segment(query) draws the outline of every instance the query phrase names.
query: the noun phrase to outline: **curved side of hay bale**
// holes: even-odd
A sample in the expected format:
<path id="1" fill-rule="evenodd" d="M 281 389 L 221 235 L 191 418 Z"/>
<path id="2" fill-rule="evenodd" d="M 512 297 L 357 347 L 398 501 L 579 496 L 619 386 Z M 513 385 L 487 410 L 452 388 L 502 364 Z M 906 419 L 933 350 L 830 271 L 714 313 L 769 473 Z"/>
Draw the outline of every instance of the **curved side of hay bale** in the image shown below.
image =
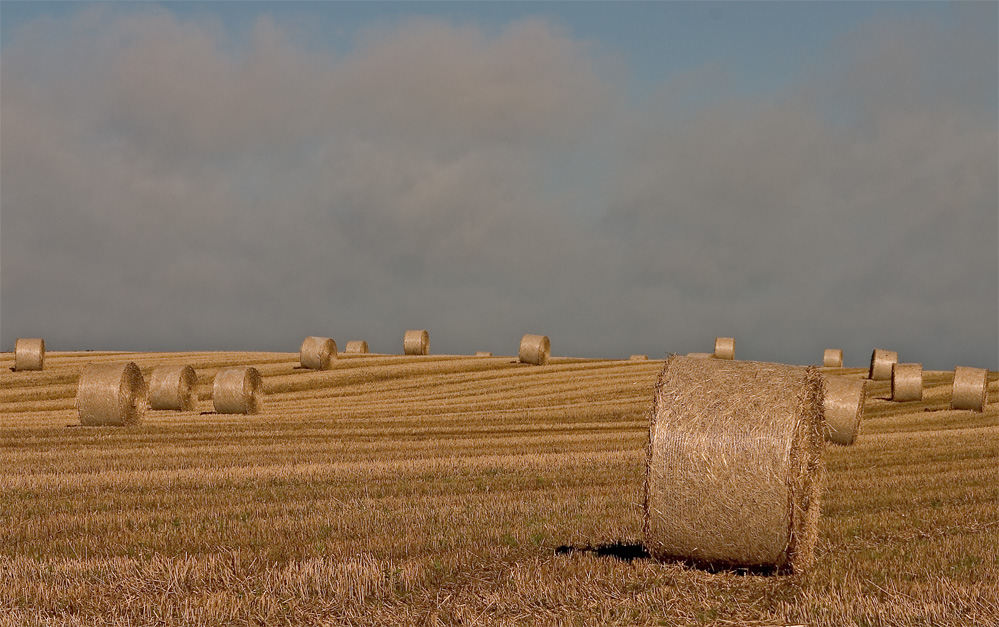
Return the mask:
<path id="1" fill-rule="evenodd" d="M 262 400 L 263 390 L 262 378 L 256 368 L 250 367 L 238 367 L 219 371 L 214 379 L 213 390 L 213 405 L 217 413 L 255 414 L 259 412 Z"/>
<path id="2" fill-rule="evenodd" d="M 154 368 L 150 376 L 148 397 L 150 409 L 157 410 L 192 411 L 195 407 L 194 387 L 197 381 L 197 376 L 193 367 L 189 365 L 181 366 L 162 366 Z"/>
<path id="3" fill-rule="evenodd" d="M 429 335 L 427 330 L 406 330 L 404 337 L 404 355 L 425 355 L 429 354 Z"/>
<path id="4" fill-rule="evenodd" d="M 475 354 L 476 357 L 491 357 L 493 356 L 492 352 L 488 351 L 477 351 Z"/>
<path id="5" fill-rule="evenodd" d="M 522 363 L 541 366 L 546 364 L 550 356 L 551 349 L 549 337 L 543 335 L 525 334 L 521 339 L 519 351 L 519 361 Z"/>
<path id="6" fill-rule="evenodd" d="M 842 349 L 825 349 L 823 356 L 823 367 L 834 367 L 838 368 L 843 366 L 843 353 Z"/>
<path id="7" fill-rule="evenodd" d="M 892 351 L 881 349 L 875 349 L 872 353 L 868 378 L 871 380 L 888 380 L 892 378 L 892 365 L 898 362 L 898 355 L 896 351 Z"/>
<path id="8" fill-rule="evenodd" d="M 987 402 L 988 380 L 988 370 L 979 368 L 961 367 L 955 367 L 951 408 L 958 410 L 967 410 L 982 412 Z"/>
<path id="9" fill-rule="evenodd" d="M 713 355 L 715 359 L 734 360 L 735 352 L 735 339 L 726 337 L 717 337 L 715 341 L 715 349 Z"/>
<path id="10" fill-rule="evenodd" d="M 896 363 L 892 365 L 891 384 L 891 399 L 898 402 L 917 401 L 922 399 L 922 364 Z"/>
<path id="11" fill-rule="evenodd" d="M 14 371 L 38 371 L 43 370 L 44 363 L 45 347 L 44 340 L 39 338 L 18 338 L 15 343 L 14 358 Z"/>
<path id="12" fill-rule="evenodd" d="M 634 355 L 631 355 L 629 359 L 633 361 L 646 361 L 648 360 L 648 356 L 643 354 L 638 354 Z"/>
<path id="13" fill-rule="evenodd" d="M 842 445 L 852 445 L 858 432 L 865 404 L 865 380 L 853 378 L 832 376 L 824 378 L 824 391 L 823 412 L 826 423 L 826 439 L 831 442 Z"/>
<path id="14" fill-rule="evenodd" d="M 84 369 L 79 380 L 76 401 L 81 424 L 87 426 L 126 426 L 140 424 L 146 405 L 146 387 L 141 371 L 134 362 L 111 364 L 88 364 Z"/>
<path id="15" fill-rule="evenodd" d="M 362 340 L 356 341 L 348 341 L 345 348 L 345 353 L 352 354 L 369 354 L 369 347 L 367 342 Z"/>
<path id="16" fill-rule="evenodd" d="M 690 358 L 704 359 L 708 359 L 713 358 L 713 354 L 700 352 L 692 352 L 685 355 Z"/>
<path id="17" fill-rule="evenodd" d="M 300 351 L 300 363 L 303 368 L 319 370 L 327 370 L 331 368 L 333 362 L 337 357 L 337 347 L 335 341 L 331 338 L 324 337 L 310 336 L 303 341 Z"/>
<path id="18" fill-rule="evenodd" d="M 812 563 L 818 530 L 819 502 L 824 473 L 823 452 L 822 380 L 817 368 L 670 356 L 658 378 L 651 410 L 646 470 L 644 531 L 646 548 L 657 558 L 744 567 L 774 567 L 800 572 Z"/>

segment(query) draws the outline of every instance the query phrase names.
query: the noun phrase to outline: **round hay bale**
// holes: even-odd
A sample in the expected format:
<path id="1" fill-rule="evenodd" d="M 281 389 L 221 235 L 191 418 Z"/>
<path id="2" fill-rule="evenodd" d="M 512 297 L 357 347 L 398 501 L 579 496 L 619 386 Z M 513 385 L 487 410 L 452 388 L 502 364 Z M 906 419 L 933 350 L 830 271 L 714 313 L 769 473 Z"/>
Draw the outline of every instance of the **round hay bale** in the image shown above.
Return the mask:
<path id="1" fill-rule="evenodd" d="M 898 355 L 896 351 L 892 351 L 881 349 L 874 349 L 871 359 L 869 373 L 869 380 L 888 380 L 892 378 L 892 365 L 898 362 Z"/>
<path id="2" fill-rule="evenodd" d="M 491 357 L 493 356 L 492 352 L 486 351 L 477 351 L 475 354 L 476 357 Z"/>
<path id="3" fill-rule="evenodd" d="M 134 362 L 110 364 L 86 364 L 79 380 L 76 401 L 81 424 L 87 426 L 126 426 L 140 424 L 146 405 L 146 387 L 141 371 Z"/>
<path id="4" fill-rule="evenodd" d="M 823 356 L 823 367 L 832 367 L 839 368 L 843 366 L 843 353 L 842 349 L 825 349 Z"/>
<path id="5" fill-rule="evenodd" d="M 896 363 L 892 365 L 891 382 L 891 399 L 898 402 L 917 401 L 922 399 L 922 364 Z"/>
<path id="6" fill-rule="evenodd" d="M 542 335 L 525 334 L 521 339 L 519 353 L 519 361 L 522 363 L 541 366 L 546 364 L 550 356 L 551 350 L 549 337 Z"/>
<path id="7" fill-rule="evenodd" d="M 850 445 L 854 443 L 860 425 L 865 403 L 865 380 L 845 377 L 831 376 L 824 378 L 824 389 L 823 412 L 826 424 L 826 440 L 841 445 Z"/>
<path id="8" fill-rule="evenodd" d="M 197 376 L 193 367 L 189 365 L 181 366 L 162 366 L 154 368 L 150 376 L 148 397 L 150 408 L 154 410 L 164 410 L 193 411 L 195 407 L 194 387 L 197 381 Z"/>
<path id="9" fill-rule="evenodd" d="M 14 366 L 14 371 L 39 371 L 43 369 L 45 350 L 44 340 L 39 338 L 18 338 L 15 343 Z"/>
<path id="10" fill-rule="evenodd" d="M 822 380 L 817 368 L 755 362 L 721 361 L 672 356 L 666 362 L 655 387 L 647 452 L 644 515 L 645 547 L 658 559 L 684 559 L 695 563 L 747 567 L 771 567 L 799 572 L 810 566 L 817 537 L 820 495 L 824 474 L 823 451 Z"/>
<path id="11" fill-rule="evenodd" d="M 361 340 L 359 341 L 348 341 L 345 348 L 345 353 L 352 354 L 369 354 L 368 342 Z"/>
<path id="12" fill-rule="evenodd" d="M 427 330 L 406 330 L 404 337 L 404 355 L 428 355 L 429 351 L 429 335 Z"/>
<path id="13" fill-rule="evenodd" d="M 646 355 L 631 355 L 629 359 L 633 361 L 644 361 L 648 360 L 648 356 Z"/>
<path id="14" fill-rule="evenodd" d="M 237 367 L 219 371 L 214 379 L 213 392 L 213 402 L 216 413 L 255 414 L 259 412 L 263 393 L 263 386 L 262 379 L 256 368 L 250 367 Z"/>
<path id="15" fill-rule="evenodd" d="M 987 402 L 988 378 L 988 370 L 979 368 L 961 367 L 956 367 L 953 380 L 952 409 L 961 410 L 970 410 L 982 413 Z"/>
<path id="16" fill-rule="evenodd" d="M 691 358 L 704 359 L 708 359 L 713 358 L 713 354 L 700 352 L 692 352 L 687 354 L 687 357 Z"/>
<path id="17" fill-rule="evenodd" d="M 715 349 L 713 355 L 715 359 L 734 360 L 735 352 L 735 338 L 717 337 L 715 341 Z"/>
<path id="18" fill-rule="evenodd" d="M 331 368 L 333 362 L 337 357 L 337 347 L 335 342 L 332 338 L 311 336 L 305 338 L 301 346 L 300 353 L 300 363 L 303 368 L 322 370 L 327 370 Z"/>

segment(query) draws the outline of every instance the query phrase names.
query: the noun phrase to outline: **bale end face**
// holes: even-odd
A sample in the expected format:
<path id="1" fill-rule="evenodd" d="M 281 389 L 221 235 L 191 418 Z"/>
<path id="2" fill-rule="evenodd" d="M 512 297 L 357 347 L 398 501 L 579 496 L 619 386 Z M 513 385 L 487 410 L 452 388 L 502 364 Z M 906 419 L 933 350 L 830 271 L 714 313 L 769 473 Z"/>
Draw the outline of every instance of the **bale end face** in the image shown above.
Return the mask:
<path id="1" fill-rule="evenodd" d="M 14 371 L 38 371 L 43 370 L 44 365 L 45 347 L 44 340 L 39 338 L 18 338 L 15 343 L 14 358 Z"/>
<path id="2" fill-rule="evenodd" d="M 881 349 L 875 349 L 872 353 L 868 378 L 871 380 L 890 380 L 892 376 L 892 365 L 898 362 L 898 355 L 896 351 L 892 351 Z"/>
<path id="3" fill-rule="evenodd" d="M 816 368 L 670 356 L 657 382 L 650 417 L 645 489 L 644 543 L 654 557 L 739 567 L 771 567 L 800 573 L 812 563 L 818 530 L 819 502 L 824 473 L 823 453 L 822 380 Z"/>
<path id="4" fill-rule="evenodd" d="M 404 355 L 429 355 L 429 333 L 425 330 L 407 330 L 404 335 Z"/>
<path id="5" fill-rule="evenodd" d="M 823 367 L 832 367 L 839 368 L 843 366 L 843 353 L 842 349 L 825 349 L 823 356 Z"/>
<path id="6" fill-rule="evenodd" d="M 734 338 L 718 337 L 715 341 L 715 349 L 713 355 L 714 359 L 734 360 L 735 352 L 735 342 Z"/>
<path id="7" fill-rule="evenodd" d="M 216 374 L 213 386 L 213 405 L 217 413 L 248 414 L 258 414 L 262 405 L 263 385 L 262 379 L 256 368 L 250 367 L 238 367 L 222 370 Z"/>
<path id="8" fill-rule="evenodd" d="M 541 366 L 546 364 L 550 357 L 551 350 L 549 337 L 542 335 L 525 334 L 522 338 L 519 351 L 519 361 L 522 363 Z"/>
<path id="9" fill-rule="evenodd" d="M 146 406 L 146 399 L 147 390 L 141 371 L 134 362 L 114 364 L 88 364 L 84 369 L 79 381 L 76 399 L 76 405 L 82 426 L 129 426 L 141 423 Z"/>
<path id="10" fill-rule="evenodd" d="M 300 349 L 300 363 L 303 368 L 319 370 L 327 370 L 331 368 L 335 359 L 337 358 L 337 347 L 335 342 L 332 338 L 312 336 L 305 338 Z"/>
<path id="11" fill-rule="evenodd" d="M 891 397 L 893 401 L 901 402 L 918 401 L 922 399 L 922 364 L 906 364 L 894 363 L 892 367 L 891 382 Z"/>
<path id="12" fill-rule="evenodd" d="M 988 402 L 988 370 L 979 368 L 957 367 L 954 374 L 952 394 L 952 409 L 959 410 L 969 410 L 982 413 Z"/>

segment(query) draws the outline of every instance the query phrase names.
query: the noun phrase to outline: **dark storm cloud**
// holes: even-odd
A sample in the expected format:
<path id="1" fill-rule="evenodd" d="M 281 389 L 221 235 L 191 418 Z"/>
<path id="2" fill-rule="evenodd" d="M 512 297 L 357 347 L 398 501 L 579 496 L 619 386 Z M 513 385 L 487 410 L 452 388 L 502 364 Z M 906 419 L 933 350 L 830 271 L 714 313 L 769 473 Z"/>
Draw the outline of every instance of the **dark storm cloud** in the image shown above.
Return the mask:
<path id="1" fill-rule="evenodd" d="M 604 53 L 547 21 L 524 20 L 495 33 L 439 21 L 413 20 L 363 33 L 345 56 L 298 45 L 293 28 L 262 18 L 245 40 L 235 41 L 216 23 L 179 20 L 167 12 L 100 10 L 28 25 L 2 52 L 2 344 L 10 347 L 18 336 L 43 335 L 51 348 L 244 348 L 294 350 L 306 334 L 368 340 L 376 351 L 396 352 L 405 328 L 429 328 L 434 351 L 513 351 L 522 332 L 549 333 L 557 353 L 599 356 L 708 350 L 715 335 L 735 335 L 745 358 L 815 361 L 826 346 L 843 346 L 849 364 L 860 365 L 875 345 L 899 349 L 902 358 L 948 369 L 958 363 L 996 368 L 999 322 L 995 100 L 996 62 L 978 51 L 996 42 L 931 24 L 869 27 L 849 36 L 851 53 L 780 93 L 748 97 L 727 88 L 716 68 L 694 68 L 638 106 L 628 104 L 619 69 L 597 61 Z M 711 83 L 711 98 L 696 108 L 677 104 L 699 99 L 684 92 Z"/>

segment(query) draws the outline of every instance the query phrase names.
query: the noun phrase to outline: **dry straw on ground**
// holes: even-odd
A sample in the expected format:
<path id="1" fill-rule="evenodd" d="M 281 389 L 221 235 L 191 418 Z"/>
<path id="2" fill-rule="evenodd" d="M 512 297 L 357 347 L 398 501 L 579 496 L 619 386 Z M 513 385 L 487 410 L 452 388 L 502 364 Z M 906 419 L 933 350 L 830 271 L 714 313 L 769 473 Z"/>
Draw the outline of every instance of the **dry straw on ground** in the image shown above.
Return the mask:
<path id="1" fill-rule="evenodd" d="M 146 387 L 141 371 L 134 362 L 106 364 L 88 364 L 84 369 L 79 380 L 76 399 L 76 406 L 78 410 L 81 424 L 87 426 L 125 426 L 139 424 L 142 419 L 146 404 Z"/>
<path id="2" fill-rule="evenodd" d="M 634 355 L 631 355 L 629 359 L 633 361 L 644 361 L 648 360 L 648 356 L 643 354 L 638 354 Z"/>
<path id="3" fill-rule="evenodd" d="M 333 338 L 311 336 L 305 338 L 301 346 L 300 353 L 300 362 L 302 367 L 310 369 L 321 370 L 327 370 L 331 368 L 335 359 L 337 358 L 337 346 Z"/>
<path id="4" fill-rule="evenodd" d="M 987 402 L 988 380 L 988 370 L 984 369 L 967 367 L 956 367 L 953 382 L 952 400 L 951 405 L 954 410 L 970 410 L 982 413 Z"/>
<path id="5" fill-rule="evenodd" d="M 892 365 L 891 382 L 891 400 L 901 402 L 922 400 L 922 365 L 917 363 L 896 363 Z"/>
<path id="6" fill-rule="evenodd" d="M 692 352 L 687 354 L 687 357 L 691 358 L 704 359 L 708 359 L 713 358 L 713 354 L 700 352 Z"/>
<path id="7" fill-rule="evenodd" d="M 715 349 L 713 355 L 715 359 L 734 360 L 735 352 L 735 342 L 734 338 L 722 337 L 717 337 L 715 341 Z"/>
<path id="8" fill-rule="evenodd" d="M 842 349 L 825 349 L 823 356 L 823 367 L 834 367 L 838 368 L 843 366 L 843 353 Z"/>
<path id="9" fill-rule="evenodd" d="M 544 365 L 550 357 L 551 348 L 549 338 L 543 335 L 525 334 L 521 339 L 519 351 L 519 362 L 534 365 Z"/>
<path id="10" fill-rule="evenodd" d="M 429 335 L 427 330 L 406 330 L 404 337 L 404 355 L 427 355 L 429 352 Z"/>
<path id="11" fill-rule="evenodd" d="M 492 352 L 486 351 L 477 351 L 475 354 L 476 357 L 491 357 L 493 356 Z"/>
<path id="12" fill-rule="evenodd" d="M 646 548 L 658 559 L 683 559 L 695 562 L 744 567 L 773 567 L 800 572 L 812 562 L 817 535 L 821 488 L 824 476 L 823 449 L 822 384 L 817 368 L 753 362 L 733 362 L 670 356 L 657 382 L 650 417 L 647 457 L 644 531 Z"/>
<path id="13" fill-rule="evenodd" d="M 256 368 L 250 367 L 237 367 L 219 371 L 214 379 L 213 392 L 213 402 L 216 413 L 255 414 L 259 412 L 263 393 L 262 379 Z"/>
<path id="14" fill-rule="evenodd" d="M 195 407 L 194 387 L 197 381 L 197 376 L 193 367 L 188 365 L 180 366 L 162 366 L 154 368 L 150 376 L 148 397 L 150 408 L 156 410 L 192 411 Z"/>
<path id="15" fill-rule="evenodd" d="M 844 445 L 850 445 L 854 443 L 861 422 L 865 401 L 865 380 L 836 376 L 824 377 L 824 392 L 823 411 L 826 423 L 826 439 L 834 443 Z"/>
<path id="16" fill-rule="evenodd" d="M 361 340 L 355 340 L 353 341 L 348 341 L 345 348 L 345 353 L 352 354 L 369 354 L 369 349 L 367 341 Z"/>
<path id="17" fill-rule="evenodd" d="M 44 340 L 39 338 L 18 338 L 15 343 L 14 359 L 15 363 L 14 368 L 15 371 L 38 371 L 43 369 L 45 350 Z"/>
<path id="18" fill-rule="evenodd" d="M 881 349 L 875 349 L 872 353 L 868 378 L 872 380 L 889 380 L 892 376 L 892 365 L 898 362 L 898 355 L 896 351 L 892 351 Z"/>

